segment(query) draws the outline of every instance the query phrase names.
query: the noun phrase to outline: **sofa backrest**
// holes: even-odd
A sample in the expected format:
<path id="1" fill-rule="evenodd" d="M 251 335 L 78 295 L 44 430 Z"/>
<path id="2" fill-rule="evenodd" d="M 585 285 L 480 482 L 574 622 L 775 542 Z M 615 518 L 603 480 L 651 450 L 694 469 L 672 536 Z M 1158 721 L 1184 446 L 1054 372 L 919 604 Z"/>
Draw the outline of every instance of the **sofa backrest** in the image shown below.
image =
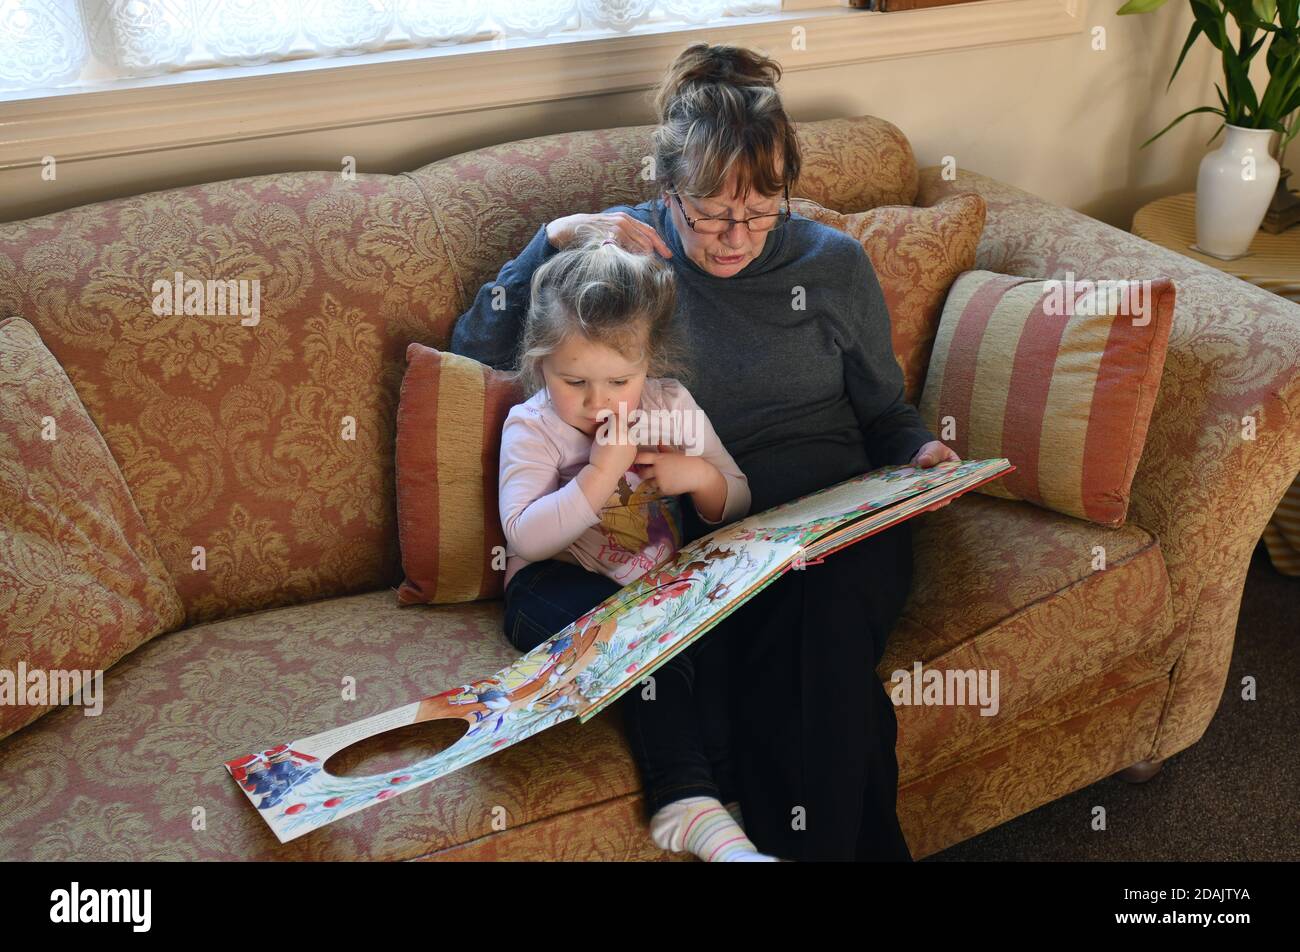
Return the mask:
<path id="1" fill-rule="evenodd" d="M 118 463 L 185 605 L 188 624 L 262 608 L 395 585 L 400 579 L 394 500 L 393 450 L 396 403 L 409 342 L 445 347 L 452 325 L 478 291 L 544 222 L 561 215 L 642 201 L 655 187 L 643 174 L 652 126 L 553 135 L 477 150 L 395 176 L 301 171 L 207 184 L 107 201 L 0 227 L 0 315 L 29 319 L 63 366 Z M 915 201 L 918 179 L 915 160 L 903 133 L 884 120 L 865 117 L 801 124 L 806 169 L 793 193 L 844 212 Z M 228 314 L 199 313 L 156 313 L 194 293 L 191 279 L 208 295 L 220 281 L 256 281 L 259 315 Z M 238 287 L 253 301 L 251 284 Z"/>
<path id="2" fill-rule="evenodd" d="M 408 175 L 421 187 L 445 245 L 445 253 L 457 288 L 456 316 L 465 311 L 482 284 L 496 277 L 503 263 L 527 244 L 542 223 L 577 212 L 594 212 L 618 204 L 636 204 L 655 195 L 655 182 L 644 174 L 650 160 L 652 125 L 545 136 L 484 148 L 429 164 Z M 915 203 L 919 179 L 916 161 L 906 137 L 893 124 L 872 116 L 803 123 L 797 127 L 805 166 L 791 196 L 805 197 L 840 212 L 860 211 L 884 205 Z"/>

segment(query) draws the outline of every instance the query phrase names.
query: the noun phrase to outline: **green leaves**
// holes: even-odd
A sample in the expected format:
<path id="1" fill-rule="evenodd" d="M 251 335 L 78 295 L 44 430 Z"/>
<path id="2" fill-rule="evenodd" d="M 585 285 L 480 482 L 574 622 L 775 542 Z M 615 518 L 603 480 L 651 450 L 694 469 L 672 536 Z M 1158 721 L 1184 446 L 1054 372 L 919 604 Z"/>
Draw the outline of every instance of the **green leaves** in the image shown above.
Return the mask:
<path id="1" fill-rule="evenodd" d="M 1196 39 L 1204 31 L 1199 21 L 1193 24 L 1185 41 L 1172 73 L 1167 84 L 1166 91 L 1167 93 L 1182 64 L 1189 49 L 1193 46 Z"/>
<path id="2" fill-rule="evenodd" d="M 1226 32 L 1226 18 L 1225 11 L 1212 0 L 1190 0 L 1193 15 L 1196 22 L 1215 48 L 1222 50 L 1228 43 Z"/>
<path id="3" fill-rule="evenodd" d="M 1139 14 L 1149 12 L 1162 6 L 1168 0 L 1129 0 L 1116 12 L 1121 15 Z"/>
<path id="4" fill-rule="evenodd" d="M 1142 143 L 1140 147 L 1144 147 L 1157 139 L 1183 119 L 1190 115 L 1201 113 L 1212 113 L 1223 115 L 1222 111 L 1214 107 L 1206 106 L 1202 106 L 1187 111 L 1176 118 L 1158 133 Z"/>
<path id="5" fill-rule="evenodd" d="M 1224 123 L 1248 128 L 1271 129 L 1281 132 L 1283 145 L 1296 136 L 1300 126 L 1292 121 L 1300 102 L 1300 0 L 1189 0 L 1194 19 L 1166 86 L 1167 93 L 1197 38 L 1203 35 L 1220 54 L 1224 83 L 1215 85 L 1220 107 L 1205 106 L 1186 111 L 1141 145 L 1145 147 L 1188 116 L 1200 113 L 1212 113 L 1221 116 Z M 1249 75 L 1251 63 L 1267 43 L 1265 58 L 1270 78 L 1262 96 L 1258 95 Z M 1118 11 L 1121 15 L 1148 13 L 1160 8 L 1167 0 L 1127 0 Z M 1235 24 L 1236 45 L 1228 28 L 1229 15 Z"/>
<path id="6" fill-rule="evenodd" d="M 1253 0 L 1251 5 L 1257 19 L 1267 24 L 1272 24 L 1277 14 L 1277 5 L 1275 0 Z"/>

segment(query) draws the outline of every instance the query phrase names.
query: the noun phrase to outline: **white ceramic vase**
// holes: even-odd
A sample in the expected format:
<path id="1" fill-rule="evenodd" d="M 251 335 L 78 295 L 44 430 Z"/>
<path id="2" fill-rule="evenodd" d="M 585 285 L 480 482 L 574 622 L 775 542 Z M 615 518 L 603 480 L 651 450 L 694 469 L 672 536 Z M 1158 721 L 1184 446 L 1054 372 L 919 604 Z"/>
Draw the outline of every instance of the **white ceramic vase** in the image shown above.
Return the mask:
<path id="1" fill-rule="evenodd" d="M 1280 173 L 1279 165 L 1269 151 L 1273 130 L 1244 128 L 1228 124 L 1225 128 L 1226 139 L 1220 148 L 1205 155 L 1199 166 L 1196 196 L 1196 219 L 1197 249 L 1206 254 L 1225 259 L 1238 257 L 1245 253 L 1258 230 L 1275 192 Z"/>

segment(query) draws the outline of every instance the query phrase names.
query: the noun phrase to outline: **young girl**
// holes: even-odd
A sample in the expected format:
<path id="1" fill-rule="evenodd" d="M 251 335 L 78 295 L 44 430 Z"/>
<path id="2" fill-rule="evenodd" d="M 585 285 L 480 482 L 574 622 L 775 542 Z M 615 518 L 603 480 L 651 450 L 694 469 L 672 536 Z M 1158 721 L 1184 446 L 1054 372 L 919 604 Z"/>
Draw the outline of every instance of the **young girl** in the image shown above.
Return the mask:
<path id="1" fill-rule="evenodd" d="M 673 271 L 659 258 L 627 251 L 597 230 L 551 258 L 534 273 L 515 376 L 533 396 L 511 410 L 504 425 L 500 459 L 500 515 L 507 542 L 505 635 L 518 650 L 528 651 L 675 553 L 683 540 L 678 495 L 687 495 L 703 523 L 720 526 L 743 517 L 750 507 L 749 484 L 684 385 L 668 375 L 678 368 L 671 331 L 676 295 Z M 687 796 L 664 805 L 651 819 L 652 835 L 662 848 L 690 849 L 705 859 L 764 859 L 716 797 Z M 673 737 L 700 715 L 691 695 L 674 687 L 693 683 L 693 652 L 707 640 L 702 639 L 656 671 L 656 679 L 674 685 L 651 703 L 632 690 L 623 701 L 653 705 L 653 718 L 638 717 L 630 743 L 645 776 L 656 778 L 656 752 L 673 749 Z M 637 438 L 654 440 L 639 448 Z"/>

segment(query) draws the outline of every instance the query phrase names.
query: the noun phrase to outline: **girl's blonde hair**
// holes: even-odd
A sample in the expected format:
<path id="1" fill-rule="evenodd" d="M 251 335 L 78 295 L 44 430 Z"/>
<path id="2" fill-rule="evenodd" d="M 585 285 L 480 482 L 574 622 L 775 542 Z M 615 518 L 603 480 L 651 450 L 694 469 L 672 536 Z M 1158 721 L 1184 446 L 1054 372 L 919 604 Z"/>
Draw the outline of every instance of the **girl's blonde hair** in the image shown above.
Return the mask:
<path id="1" fill-rule="evenodd" d="M 703 199 L 719 194 L 730 171 L 736 171 L 738 194 L 743 195 L 752 187 L 761 195 L 777 195 L 797 181 L 801 167 L 801 154 L 795 130 L 775 87 L 783 71 L 776 60 L 743 47 L 697 43 L 688 46 L 674 61 L 654 93 L 654 106 L 660 122 L 653 135 L 656 177 L 665 190 Z"/>
<path id="2" fill-rule="evenodd" d="M 534 272 L 530 289 L 531 298 L 519 346 L 514 378 L 530 397 L 543 387 L 542 360 L 557 350 L 575 332 L 592 342 L 610 347 L 631 361 L 647 360 L 647 377 L 685 377 L 686 371 L 680 340 L 674 326 L 676 287 L 673 270 L 657 256 L 626 251 L 598 227 L 590 225 L 580 227 L 576 243 L 556 254 Z"/>

